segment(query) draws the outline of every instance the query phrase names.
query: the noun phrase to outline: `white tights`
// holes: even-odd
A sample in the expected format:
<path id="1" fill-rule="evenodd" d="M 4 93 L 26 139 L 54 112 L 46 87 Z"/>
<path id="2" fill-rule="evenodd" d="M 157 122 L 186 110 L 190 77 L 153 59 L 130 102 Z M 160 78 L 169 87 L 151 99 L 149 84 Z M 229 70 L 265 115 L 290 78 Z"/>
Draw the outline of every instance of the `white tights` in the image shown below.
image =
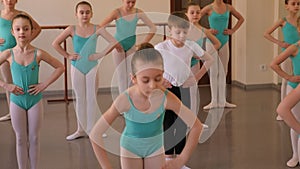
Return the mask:
<path id="1" fill-rule="evenodd" d="M 38 167 L 40 148 L 40 130 L 42 125 L 43 115 L 43 109 L 42 100 L 41 100 L 27 111 L 12 102 L 10 104 L 11 122 L 16 135 L 16 146 L 17 160 L 19 169 L 27 169 L 29 165 L 30 165 L 30 169 L 37 169 Z"/>
<path id="2" fill-rule="evenodd" d="M 135 46 L 125 53 L 124 51 L 122 52 L 118 52 L 115 48 L 112 52 L 112 54 L 116 68 L 116 73 L 118 80 L 119 93 L 123 93 L 130 85 L 130 76 L 129 76 L 131 72 L 131 59 L 135 51 Z"/>
<path id="3" fill-rule="evenodd" d="M 291 141 L 293 154 L 292 158 L 295 159 L 296 159 L 300 160 L 299 158 L 300 148 L 299 150 L 300 146 L 300 143 L 299 134 L 295 131 L 292 129 L 290 129 L 290 131 Z M 298 103 L 291 109 L 293 110 L 291 110 L 293 114 L 299 123 L 300 121 L 300 103 Z M 287 92 L 286 92 L 287 94 L 291 92 L 294 89 L 291 86 L 287 85 Z"/>
<path id="4" fill-rule="evenodd" d="M 213 57 L 215 60 L 213 64 L 211 66 L 209 70 L 210 81 L 211 95 L 211 101 L 213 104 L 217 104 L 224 105 L 226 101 L 226 76 L 228 71 L 229 53 L 229 47 L 227 42 L 221 49 L 219 49 L 218 53 L 214 52 L 210 52 L 210 53 Z M 208 51 L 213 51 L 213 49 L 209 49 L 209 48 L 213 48 L 213 46 L 209 44 L 208 49 Z"/>
<path id="5" fill-rule="evenodd" d="M 73 66 L 71 66 L 71 76 L 72 86 L 74 90 L 76 100 L 75 107 L 77 119 L 77 132 L 85 132 L 89 134 L 94 125 L 100 117 L 100 111 L 97 102 L 98 75 L 97 74 L 98 67 L 96 66 L 92 69 L 85 75 L 83 74 L 77 69 Z"/>

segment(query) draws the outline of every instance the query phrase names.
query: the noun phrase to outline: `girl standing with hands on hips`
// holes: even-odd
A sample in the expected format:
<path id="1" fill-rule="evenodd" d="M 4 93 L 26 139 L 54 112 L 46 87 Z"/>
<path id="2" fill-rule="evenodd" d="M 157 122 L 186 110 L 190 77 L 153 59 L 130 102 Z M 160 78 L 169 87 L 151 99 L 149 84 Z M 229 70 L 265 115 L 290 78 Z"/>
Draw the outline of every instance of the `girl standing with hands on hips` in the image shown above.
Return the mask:
<path id="1" fill-rule="evenodd" d="M 207 14 L 211 33 L 215 35 L 221 43 L 221 47 L 217 50 L 220 58 L 221 64 L 220 68 L 221 66 L 224 70 L 225 74 L 225 78 L 221 78 L 219 83 L 222 83 L 222 85 L 216 84 L 211 84 L 211 86 L 216 85 L 219 87 L 211 87 L 211 91 L 215 89 L 219 91 L 212 91 L 212 97 L 213 96 L 219 96 L 219 100 L 216 98 L 212 98 L 211 102 L 206 106 L 204 106 L 204 109 L 209 109 L 219 107 L 235 108 L 235 105 L 226 101 L 226 76 L 228 71 L 229 53 L 229 36 L 233 34 L 234 32 L 238 30 L 244 21 L 244 19 L 240 13 L 232 6 L 223 2 L 223 0 L 214 0 L 214 2 L 206 6 L 202 9 L 200 13 L 201 17 Z M 228 29 L 229 19 L 230 15 L 232 15 L 239 21 L 234 25 L 232 29 Z M 216 95 L 213 93 L 217 93 Z"/>
<path id="2" fill-rule="evenodd" d="M 285 17 L 281 18 L 264 33 L 264 37 L 270 41 L 276 44 L 284 50 L 289 46 L 292 44 L 296 43 L 299 39 L 299 34 L 297 28 L 297 20 L 298 14 L 300 7 L 300 1 L 298 0 L 285 0 L 285 6 L 288 13 Z M 291 59 L 287 58 L 281 65 L 282 69 L 287 72 L 292 72 L 292 66 Z M 287 83 L 286 79 L 282 78 L 281 89 L 281 101 L 286 96 L 287 92 Z M 283 41 L 280 40 L 275 38 L 272 34 L 275 30 L 279 28 L 280 26 L 283 34 Z M 282 118 L 278 115 L 277 114 L 276 120 L 282 120 Z"/>
<path id="3" fill-rule="evenodd" d="M 12 75 L 12 83 L 7 83 L 3 81 L 0 81 L 0 86 L 11 93 L 10 96 L 10 112 L 12 125 L 16 135 L 16 142 L 17 160 L 19 169 L 23 169 L 27 168 L 29 162 L 31 169 L 41 168 L 38 165 L 39 160 L 40 142 L 40 133 L 43 117 L 42 92 L 62 74 L 64 70 L 64 66 L 56 59 L 46 52 L 31 45 L 33 24 L 29 16 L 22 14 L 17 14 L 12 20 L 12 34 L 15 38 L 17 43 L 15 47 L 2 52 L 0 56 L 0 64 L 7 62 L 9 62 Z M 55 69 L 49 77 L 43 82 L 39 82 L 39 67 L 41 61 L 44 61 Z"/>
<path id="4" fill-rule="evenodd" d="M 119 115 L 124 112 L 125 123 L 125 127 L 122 133 L 120 142 L 121 164 L 121 169 L 181 169 L 188 160 L 196 146 L 203 126 L 194 113 L 185 106 L 182 103 L 176 96 L 163 87 L 163 74 L 164 70 L 163 59 L 160 53 L 150 44 L 142 44 L 140 49 L 133 55 L 132 62 L 132 72 L 131 77 L 133 85 L 123 93 L 119 95 L 108 110 L 104 113 L 96 124 L 91 133 L 90 138 L 97 158 L 102 168 L 112 169 L 112 167 L 108 159 L 101 134 L 105 132 Z M 165 161 L 163 138 L 163 122 L 165 109 L 173 110 L 190 128 L 186 145 L 181 154 L 172 160 Z"/>
<path id="5" fill-rule="evenodd" d="M 17 0 L 1 0 L 2 4 L 3 4 L 3 8 L 0 12 L 0 53 L 7 49 L 12 48 L 16 45 L 16 41 L 14 36 L 13 36 L 11 31 L 12 29 L 12 20 L 14 16 L 21 13 L 25 14 L 31 18 L 33 26 L 32 33 L 32 34 L 30 38 L 32 40 L 36 38 L 39 34 L 41 32 L 41 28 L 40 27 L 35 20 L 32 19 L 29 15 L 22 11 L 15 9 L 15 6 L 17 2 Z M 9 64 L 8 62 L 4 62 L 0 67 L 1 73 L 3 80 L 7 83 L 11 83 L 12 79 Z M 4 116 L 0 117 L 0 121 L 3 121 L 10 120 L 10 113 L 9 113 Z M 8 108 L 9 106 L 9 92 L 6 92 L 6 96 L 8 104 Z"/>
<path id="6" fill-rule="evenodd" d="M 149 31 L 142 42 L 149 42 L 154 35 L 156 31 L 156 27 L 143 11 L 141 9 L 135 8 L 136 0 L 122 0 L 123 5 L 120 7 L 114 10 L 104 19 L 102 23 L 100 23 L 100 27 L 105 27 L 110 23 L 115 20 L 116 22 L 116 30 L 115 37 L 119 43 L 116 47 L 116 49 L 112 51 L 113 58 L 116 66 L 116 71 L 118 79 L 119 90 L 119 94 L 123 92 L 128 88 L 129 84 L 129 75 L 131 70 L 130 66 L 130 62 L 132 55 L 135 51 L 136 45 L 136 30 L 138 21 L 141 20 L 149 27 Z"/>
<path id="7" fill-rule="evenodd" d="M 98 106 L 96 97 L 98 88 L 98 72 L 97 74 L 98 66 L 97 68 L 98 62 L 96 61 L 91 61 L 87 58 L 91 55 L 100 58 L 104 56 L 116 45 L 117 41 L 103 28 L 91 23 L 90 21 L 93 15 L 92 8 L 91 4 L 86 1 L 82 1 L 77 4 L 75 8 L 76 16 L 78 20 L 78 24 L 69 26 L 55 39 L 52 45 L 58 52 L 66 58 L 71 59 L 71 76 L 72 86 L 75 93 L 76 103 L 75 107 L 77 120 L 77 128 L 76 132 L 66 137 L 67 140 L 73 140 L 85 136 L 89 133 L 92 128 L 97 120 L 100 116 L 100 111 Z M 97 39 L 100 34 L 105 40 L 109 42 L 105 49 L 100 53 L 96 53 L 96 49 Z M 75 53 L 69 53 L 63 49 L 61 45 L 68 37 L 72 37 L 73 44 Z"/>

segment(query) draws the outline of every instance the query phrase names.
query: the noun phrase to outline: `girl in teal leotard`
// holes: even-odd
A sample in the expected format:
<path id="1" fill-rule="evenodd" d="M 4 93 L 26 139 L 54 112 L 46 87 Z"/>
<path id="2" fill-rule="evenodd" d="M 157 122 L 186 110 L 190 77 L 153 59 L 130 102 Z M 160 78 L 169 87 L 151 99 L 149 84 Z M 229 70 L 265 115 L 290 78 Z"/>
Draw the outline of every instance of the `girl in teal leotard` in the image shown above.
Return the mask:
<path id="1" fill-rule="evenodd" d="M 201 10 L 200 15 L 203 16 L 207 14 L 211 33 L 215 35 L 221 43 L 221 47 L 218 50 L 219 58 L 221 63 L 219 67 L 224 69 L 225 79 L 228 71 L 229 53 L 229 42 L 228 44 L 229 36 L 238 30 L 244 21 L 244 19 L 240 13 L 232 6 L 223 2 L 223 0 L 214 0 L 214 2 L 206 6 Z M 216 107 L 224 107 L 233 108 L 237 106 L 226 101 L 226 94 L 226 90 L 215 88 L 217 87 L 211 87 L 212 90 L 217 89 L 217 91 L 212 91 L 212 93 L 218 93 L 213 95 L 225 96 L 221 99 L 217 100 L 216 98 L 212 98 L 211 102 L 206 106 L 205 105 L 204 109 L 210 109 Z M 230 29 L 228 29 L 229 19 L 230 15 L 232 15 L 238 20 L 236 24 Z M 222 84 L 220 85 L 213 83 L 209 85 L 216 86 L 226 86 L 226 80 L 222 80 Z"/>
<path id="2" fill-rule="evenodd" d="M 17 2 L 17 0 L 2 0 L 3 8 L 0 12 L 0 53 L 7 49 L 14 47 L 16 45 L 16 41 L 14 37 L 11 33 L 11 28 L 12 21 L 11 23 L 12 18 L 18 14 L 22 13 L 26 13 L 25 12 L 15 9 L 15 6 Z M 3 63 L 0 67 L 1 72 L 3 80 L 8 83 L 12 82 L 11 74 L 9 66 L 9 63 Z M 35 39 L 37 37 L 41 30 L 40 26 L 30 17 L 32 20 L 33 24 L 33 28 L 31 40 Z M 10 120 L 10 115 L 9 113 L 4 116 L 0 117 L 0 121 Z M 9 106 L 9 94 L 10 93 L 6 92 L 7 100 Z"/>
<path id="3" fill-rule="evenodd" d="M 94 124 L 100 116 L 100 113 L 96 98 L 97 94 L 98 86 L 98 75 L 97 71 L 98 69 L 97 65 L 98 65 L 97 61 L 91 61 L 87 58 L 91 55 L 96 58 L 100 58 L 107 54 L 118 42 L 104 29 L 89 22 L 93 15 L 92 8 L 91 4 L 86 1 L 82 1 L 77 4 L 75 8 L 76 16 L 78 20 L 78 24 L 69 26 L 55 39 L 53 43 L 53 47 L 62 55 L 66 58 L 71 59 L 71 78 L 72 86 L 74 90 L 76 100 L 75 108 L 77 120 L 77 130 L 72 134 L 66 137 L 67 140 L 73 140 L 85 136 L 89 133 Z M 109 42 L 105 49 L 100 53 L 96 55 L 96 49 L 97 39 L 99 35 Z M 73 47 L 75 53 L 70 53 L 64 50 L 61 45 L 68 37 L 72 37 Z"/>
<path id="4" fill-rule="evenodd" d="M 43 109 L 41 92 L 43 91 L 59 77 L 64 72 L 64 65 L 46 52 L 31 45 L 31 38 L 33 25 L 29 16 L 23 14 L 19 14 L 12 19 L 12 33 L 15 38 L 17 43 L 15 47 L 4 51 L 0 55 L 0 65 L 6 62 L 10 62 L 13 82 L 9 83 L 0 80 L 0 86 L 2 87 L 11 93 L 10 102 L 10 110 L 12 126 L 15 132 L 16 138 L 16 150 L 18 166 L 19 169 L 25 169 L 28 165 L 32 169 L 45 168 L 39 166 L 39 153 L 40 133 L 43 117 Z M 51 66 L 55 69 L 47 79 L 43 82 L 38 81 L 40 62 L 43 61 Z"/>
<path id="5" fill-rule="evenodd" d="M 112 11 L 100 24 L 101 27 L 105 27 L 113 21 L 116 20 L 116 30 L 115 37 L 119 43 L 116 48 L 112 53 L 113 57 L 116 67 L 116 73 L 118 80 L 119 93 L 121 93 L 127 89 L 129 85 L 129 75 L 131 70 L 130 66 L 130 62 L 132 55 L 135 51 L 136 41 L 136 35 L 137 21 L 142 20 L 149 28 L 149 32 L 145 38 L 142 42 L 149 42 L 154 35 L 156 31 L 156 27 L 152 22 L 141 9 L 135 8 L 136 0 L 122 0 L 123 5 L 120 7 Z"/>
<path id="6" fill-rule="evenodd" d="M 96 124 L 91 133 L 90 138 L 97 158 L 102 168 L 113 169 L 105 152 L 112 150 L 108 147 L 114 147 L 118 145 L 111 143 L 108 146 L 103 144 L 101 134 L 105 132 L 120 115 L 124 111 L 125 127 L 121 135 L 120 145 L 121 169 L 158 169 L 162 168 L 171 169 L 183 167 L 189 158 L 196 145 L 202 129 L 202 124 L 193 112 L 183 105 L 182 103 L 175 95 L 163 88 L 163 59 L 159 51 L 155 50 L 152 45 L 148 44 L 142 44 L 140 49 L 133 55 L 132 62 L 132 72 L 131 77 L 133 85 L 124 92 L 119 95 L 108 110 L 104 113 Z M 164 137 L 163 130 L 163 121 L 165 109 L 172 110 L 190 127 L 187 143 L 179 157 L 169 161 L 165 161 L 163 141 Z"/>
<path id="7" fill-rule="evenodd" d="M 192 40 L 196 41 L 201 47 L 211 55 L 213 56 L 215 61 L 212 65 L 209 70 L 210 82 L 212 84 L 217 84 L 216 79 L 221 76 L 220 75 L 221 73 L 225 74 L 223 72 L 219 72 L 217 68 L 215 68 L 217 65 L 219 61 L 217 50 L 220 48 L 221 44 L 219 40 L 207 29 L 201 26 L 199 22 L 200 20 L 200 9 L 201 11 L 199 4 L 193 3 L 194 2 L 187 4 L 187 10 L 186 15 L 187 15 L 190 22 L 192 23 L 191 28 L 189 31 L 189 39 Z M 199 103 L 197 104 L 198 83 L 196 86 L 192 86 L 190 89 L 191 103 L 191 110 L 197 114 L 198 113 Z M 200 64 L 198 59 L 192 58 L 192 62 L 191 69 L 194 74 L 196 74 L 200 69 Z M 216 94 L 217 89 L 213 90 L 212 88 L 214 87 L 218 87 L 218 85 L 212 85 L 211 88 L 212 96 L 212 100 L 217 98 L 217 92 Z"/>
<path id="8" fill-rule="evenodd" d="M 264 37 L 274 43 L 281 47 L 283 52 L 288 46 L 295 43 L 299 40 L 299 34 L 297 26 L 298 12 L 300 8 L 300 1 L 298 0 L 285 0 L 285 6 L 288 13 L 285 17 L 281 18 L 276 22 L 264 33 Z M 298 141 L 298 134 L 291 130 L 290 136 L 291 136 L 293 154 L 291 159 L 286 162 L 287 166 L 291 167 L 295 167 L 298 163 L 298 149 L 297 151 L 298 144 L 297 139 Z M 287 72 L 291 74 L 293 72 L 292 67 L 292 63 L 290 58 L 286 58 L 284 62 L 282 62 L 281 67 L 285 72 Z M 287 88 L 288 86 L 286 78 L 282 78 L 281 87 L 281 100 L 283 100 L 287 94 Z M 281 28 L 283 36 L 283 41 L 276 38 L 271 34 L 278 28 Z M 277 115 L 276 120 L 281 120 L 283 119 L 279 116 L 281 115 Z"/>
<path id="9" fill-rule="evenodd" d="M 276 57 L 274 59 L 271 64 L 271 68 L 280 76 L 288 81 L 287 92 L 287 96 L 282 100 L 277 109 L 278 114 L 282 117 L 285 122 L 291 127 L 291 138 L 293 154 L 292 158 L 286 163 L 290 167 L 296 167 L 299 162 L 299 156 L 297 152 L 299 152 L 299 146 L 300 142 L 299 135 L 299 131 L 296 126 L 300 121 L 300 105 L 299 101 L 296 101 L 298 96 L 289 96 L 289 93 L 293 93 L 292 95 L 299 92 L 300 72 L 300 41 L 290 46 Z M 292 74 L 283 70 L 280 65 L 280 64 L 290 57 L 291 59 L 293 68 L 293 72 Z"/>

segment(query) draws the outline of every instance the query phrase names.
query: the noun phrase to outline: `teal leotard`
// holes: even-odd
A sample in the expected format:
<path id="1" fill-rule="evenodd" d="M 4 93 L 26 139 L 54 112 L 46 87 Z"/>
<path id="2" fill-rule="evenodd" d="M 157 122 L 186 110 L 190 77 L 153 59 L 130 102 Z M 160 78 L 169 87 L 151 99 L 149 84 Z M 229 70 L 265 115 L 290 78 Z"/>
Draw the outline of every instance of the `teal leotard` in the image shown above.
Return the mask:
<path id="1" fill-rule="evenodd" d="M 294 44 L 298 47 L 298 52 L 296 56 L 290 57 L 292 61 L 293 69 L 293 75 L 299 76 L 300 74 L 300 48 L 298 44 L 299 43 Z M 292 82 L 288 81 L 288 85 L 295 89 L 298 85 L 300 83 Z"/>
<path id="2" fill-rule="evenodd" d="M 205 38 L 201 38 L 196 41 L 197 44 L 202 47 L 203 50 L 206 50 L 206 44 L 207 42 L 205 41 L 210 41 L 206 38 L 208 37 L 203 37 Z M 198 63 L 199 61 L 199 60 L 193 57 L 192 56 L 191 63 L 191 67 L 192 67 Z"/>
<path id="3" fill-rule="evenodd" d="M 11 50 L 12 62 L 11 69 L 13 84 L 22 88 L 25 94 L 21 95 L 16 95 L 12 93 L 10 95 L 10 100 L 17 105 L 27 111 L 28 110 L 42 99 L 42 94 L 40 93 L 36 95 L 32 95 L 28 93 L 29 87 L 31 85 L 38 84 L 39 72 L 39 66 L 36 59 L 37 49 L 35 49 L 34 54 L 34 59 L 29 65 L 25 66 L 21 65 L 16 62 L 14 56 L 12 48 Z"/>
<path id="4" fill-rule="evenodd" d="M 222 14 L 220 14 L 213 10 L 213 6 L 211 6 L 212 10 L 212 14 L 208 17 L 208 21 L 209 21 L 210 28 L 215 29 L 218 31 L 218 35 L 217 33 L 216 37 L 221 43 L 221 49 L 229 40 L 229 36 L 224 34 L 224 30 L 228 28 L 229 18 L 230 13 L 228 9 L 228 7 L 226 4 L 226 12 Z"/>
<path id="5" fill-rule="evenodd" d="M 292 44 L 296 43 L 299 39 L 299 34 L 297 28 L 298 27 L 296 27 L 287 21 L 287 20 L 284 16 L 283 20 L 285 21 L 285 25 L 282 27 L 282 31 L 284 40 L 284 42 L 291 44 Z M 284 48 L 283 49 L 284 51 Z"/>
<path id="6" fill-rule="evenodd" d="M 0 18 L 0 38 L 1 38 L 5 40 L 4 44 L 0 45 L 0 52 L 1 52 L 7 49 L 12 48 L 16 45 L 16 41 L 14 37 L 11 33 L 12 27 L 12 22 L 11 20 L 7 20 L 1 17 Z"/>
<path id="7" fill-rule="evenodd" d="M 90 55 L 95 53 L 96 51 L 97 40 L 97 36 L 98 35 L 94 34 L 86 38 L 81 37 L 76 34 L 75 25 L 74 28 L 74 35 L 72 39 L 74 48 L 74 51 L 80 55 L 80 59 L 78 60 L 73 60 L 72 59 L 71 64 L 84 74 L 86 74 L 93 68 L 98 64 L 98 61 L 90 61 L 88 58 Z M 94 31 L 96 31 L 96 25 L 94 25 Z"/>
<path id="8" fill-rule="evenodd" d="M 166 89 L 162 103 L 158 109 L 154 112 L 146 114 L 136 109 L 128 93 L 126 91 L 125 93 L 127 96 L 130 103 L 130 107 L 129 111 L 124 113 L 124 115 L 126 126 L 121 136 L 120 145 L 127 150 L 137 155 L 142 158 L 149 156 L 163 146 L 163 122 L 165 109 L 164 107 L 165 97 L 167 93 Z"/>
<path id="9" fill-rule="evenodd" d="M 135 45 L 136 41 L 136 29 L 138 20 L 139 20 L 137 15 L 138 9 L 136 9 L 136 14 L 134 18 L 132 20 L 128 21 L 123 18 L 120 11 L 118 10 L 120 17 L 120 18 L 116 20 L 116 32 L 115 36 L 116 40 L 120 43 L 124 50 L 124 51 L 128 51 L 130 49 Z"/>

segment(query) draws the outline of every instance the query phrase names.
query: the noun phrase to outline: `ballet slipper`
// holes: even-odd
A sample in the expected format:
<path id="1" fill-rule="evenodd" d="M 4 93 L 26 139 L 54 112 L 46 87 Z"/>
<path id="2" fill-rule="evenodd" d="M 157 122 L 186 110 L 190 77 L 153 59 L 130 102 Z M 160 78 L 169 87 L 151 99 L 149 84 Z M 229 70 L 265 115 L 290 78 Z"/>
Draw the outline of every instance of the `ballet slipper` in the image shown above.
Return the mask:
<path id="1" fill-rule="evenodd" d="M 205 110 L 216 108 L 218 107 L 218 105 L 214 103 L 210 103 L 202 108 Z"/>
<path id="2" fill-rule="evenodd" d="M 70 141 L 73 140 L 86 136 L 86 133 L 83 131 L 76 131 L 76 132 L 66 137 L 66 140 Z"/>
<path id="3" fill-rule="evenodd" d="M 5 116 L 0 117 L 0 122 L 5 121 L 11 120 L 11 118 L 10 114 L 6 114 Z"/>
<path id="4" fill-rule="evenodd" d="M 286 165 L 291 168 L 293 168 L 297 166 L 298 164 L 298 158 L 292 158 L 288 161 L 287 161 Z"/>

